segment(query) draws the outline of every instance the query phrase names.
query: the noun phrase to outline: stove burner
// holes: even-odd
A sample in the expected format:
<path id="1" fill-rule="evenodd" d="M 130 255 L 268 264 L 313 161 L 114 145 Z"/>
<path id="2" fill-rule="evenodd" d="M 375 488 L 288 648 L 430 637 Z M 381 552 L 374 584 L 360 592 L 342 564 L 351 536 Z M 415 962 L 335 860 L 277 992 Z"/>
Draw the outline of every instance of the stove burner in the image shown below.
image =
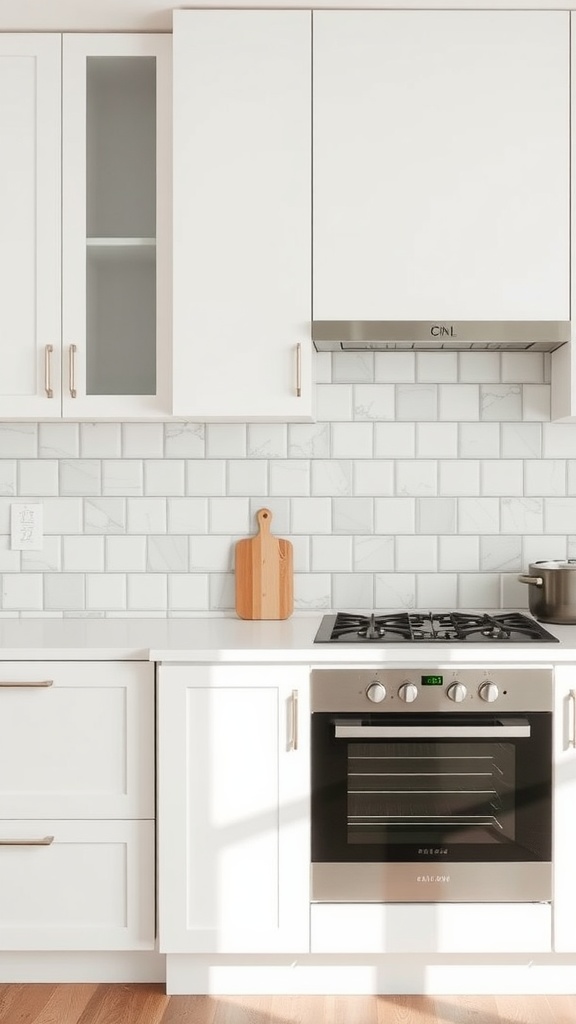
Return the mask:
<path id="1" fill-rule="evenodd" d="M 457 612 L 397 612 L 382 614 L 372 613 L 368 615 L 340 612 L 334 615 L 325 615 L 315 638 L 315 643 L 382 643 L 439 642 L 472 643 L 481 642 L 513 643 L 542 641 L 549 642 L 559 642 L 556 638 L 534 620 L 523 614 L 514 612 L 498 614 Z"/>

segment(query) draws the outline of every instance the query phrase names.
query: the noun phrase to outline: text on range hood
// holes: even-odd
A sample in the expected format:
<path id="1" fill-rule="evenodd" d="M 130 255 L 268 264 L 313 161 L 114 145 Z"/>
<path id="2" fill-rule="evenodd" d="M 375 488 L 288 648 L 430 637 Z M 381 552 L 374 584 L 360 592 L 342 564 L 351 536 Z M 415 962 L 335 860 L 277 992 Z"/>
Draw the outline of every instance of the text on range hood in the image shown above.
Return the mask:
<path id="1" fill-rule="evenodd" d="M 312 339 L 317 351 L 344 351 L 405 349 L 420 350 L 440 349 L 451 350 L 480 350 L 553 351 L 570 340 L 570 321 L 428 321 L 314 320 L 312 324 Z"/>

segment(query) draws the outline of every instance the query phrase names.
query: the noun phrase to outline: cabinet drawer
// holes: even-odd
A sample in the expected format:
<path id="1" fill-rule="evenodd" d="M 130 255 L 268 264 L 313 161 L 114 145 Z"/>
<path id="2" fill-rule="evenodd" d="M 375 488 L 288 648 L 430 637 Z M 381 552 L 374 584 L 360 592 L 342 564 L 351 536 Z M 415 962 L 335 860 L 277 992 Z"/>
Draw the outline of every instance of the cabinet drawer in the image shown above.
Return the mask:
<path id="1" fill-rule="evenodd" d="M 154 822 L 81 821 L 71 822 L 44 820 L 29 822 L 13 820 L 0 823 L 0 949 L 37 950 L 153 949 L 154 943 Z"/>
<path id="2" fill-rule="evenodd" d="M 0 818 L 152 818 L 154 812 L 154 666 L 147 662 L 8 662 L 0 664 Z"/>

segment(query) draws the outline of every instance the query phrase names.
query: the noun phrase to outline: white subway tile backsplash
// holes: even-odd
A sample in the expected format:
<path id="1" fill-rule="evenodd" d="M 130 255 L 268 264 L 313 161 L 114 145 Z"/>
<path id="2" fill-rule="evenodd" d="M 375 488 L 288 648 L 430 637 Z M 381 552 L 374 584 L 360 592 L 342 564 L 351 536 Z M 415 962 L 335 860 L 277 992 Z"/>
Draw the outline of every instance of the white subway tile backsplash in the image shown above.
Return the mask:
<path id="1" fill-rule="evenodd" d="M 438 471 L 438 491 L 441 496 L 465 496 L 478 495 L 480 491 L 480 464 L 478 460 L 472 459 L 461 459 L 459 460 L 443 460 L 439 462 Z"/>
<path id="2" fill-rule="evenodd" d="M 316 416 L 318 421 L 350 421 L 353 417 L 354 393 L 352 384 L 318 384 L 316 390 Z"/>
<path id="3" fill-rule="evenodd" d="M 62 564 L 65 572 L 103 572 L 105 568 L 104 559 L 104 536 L 78 536 L 74 535 L 62 537 Z"/>
<path id="4" fill-rule="evenodd" d="M 144 494 L 148 496 L 169 496 L 185 495 L 185 461 L 180 459 L 172 460 L 146 460 L 144 468 Z"/>
<path id="5" fill-rule="evenodd" d="M 479 417 L 479 402 L 480 398 L 478 384 L 460 384 L 458 385 L 440 385 L 438 390 L 439 410 L 438 415 L 440 420 L 461 422 L 466 421 L 477 421 Z"/>
<path id="6" fill-rule="evenodd" d="M 391 459 L 404 458 L 412 458 L 415 454 L 416 447 L 415 436 L 415 423 L 394 423 L 380 423 L 374 425 L 374 457 L 379 458 L 387 458 Z"/>
<path id="7" fill-rule="evenodd" d="M 525 496 L 540 495 L 561 496 L 567 494 L 567 462 L 562 459 L 550 459 L 546 460 L 527 460 L 524 464 L 524 492 Z"/>
<path id="8" fill-rule="evenodd" d="M 437 538 L 426 536 L 398 536 L 396 540 L 395 553 L 395 562 L 398 572 L 418 572 L 437 571 Z"/>
<path id="9" fill-rule="evenodd" d="M 132 534 L 141 534 L 145 535 L 166 532 L 167 528 L 167 502 L 165 498 L 142 498 L 127 498 L 126 503 L 126 521 L 125 528 L 120 528 L 106 532 L 122 533 L 126 531 Z M 117 525 L 121 527 L 121 521 Z"/>
<path id="10" fill-rule="evenodd" d="M 164 450 L 166 458 L 183 458 L 188 459 L 203 458 L 205 453 L 205 428 L 203 423 L 166 423 L 165 427 Z"/>
<path id="11" fill-rule="evenodd" d="M 375 533 L 380 534 L 390 535 L 402 534 L 415 534 L 415 515 L 416 503 L 413 497 L 374 498 L 375 518 Z"/>
<path id="12" fill-rule="evenodd" d="M 517 458 L 536 459 L 540 458 L 542 451 L 542 426 L 538 423 L 502 423 L 500 427 L 501 433 L 501 454 L 503 458 Z"/>
<path id="13" fill-rule="evenodd" d="M 544 353 L 516 352 L 506 351 L 501 354 L 502 382 L 521 383 L 544 383 Z"/>
<path id="14" fill-rule="evenodd" d="M 227 462 L 227 494 L 232 496 L 237 495 L 249 496 L 253 494 L 267 495 L 268 491 L 268 465 L 262 461 L 242 459 L 234 459 Z"/>
<path id="15" fill-rule="evenodd" d="M 374 529 L 374 518 L 373 499 L 369 497 L 334 497 L 332 503 L 332 510 L 333 514 L 332 523 L 334 533 L 349 534 L 372 534 Z"/>
<path id="16" fill-rule="evenodd" d="M 21 454 L 33 457 L 37 455 L 41 458 L 75 458 L 79 456 L 79 425 L 74 423 L 39 423 L 38 428 L 38 445 L 32 450 Z"/>
<path id="17" fill-rule="evenodd" d="M 276 423 L 272 424 L 248 424 L 247 433 L 247 457 L 252 459 L 257 458 L 286 458 L 288 450 L 288 429 L 287 424 Z M 327 424 L 323 429 L 327 430 Z"/>
<path id="18" fill-rule="evenodd" d="M 536 533 L 544 529 L 544 502 L 542 498 L 534 497 L 510 497 L 501 499 L 501 528 L 503 533 L 514 533 L 527 534 Z"/>
<path id="19" fill-rule="evenodd" d="M 439 453 L 445 458 L 457 457 L 458 453 L 458 428 L 456 423 L 447 423 L 434 422 L 430 423 L 416 423 L 416 457 L 421 458 L 437 458 Z"/>
<path id="20" fill-rule="evenodd" d="M 353 470 L 353 494 L 374 496 L 383 495 L 392 495 L 394 490 L 394 462 L 390 460 L 373 459 L 369 460 L 357 460 L 352 464 Z"/>
<path id="21" fill-rule="evenodd" d="M 211 423 L 206 426 L 206 457 L 211 458 L 246 458 L 247 444 L 247 429 L 244 423 Z"/>
<path id="22" fill-rule="evenodd" d="M 522 417 L 522 393 L 519 385 L 511 384 L 505 384 L 497 385 L 485 384 L 480 386 L 480 419 L 484 421 L 520 421 Z"/>
<path id="23" fill-rule="evenodd" d="M 117 572 L 113 573 L 109 572 L 105 574 L 97 574 L 89 573 L 86 577 L 86 609 L 96 611 L 112 611 L 125 610 L 127 606 L 127 593 L 126 576 L 122 573 Z"/>
<path id="24" fill-rule="evenodd" d="M 332 428 L 332 457 L 336 459 L 359 458 L 370 458 L 373 454 L 373 428 L 371 423 L 357 422 L 350 423 L 333 423 Z"/>
<path id="25" fill-rule="evenodd" d="M 456 382 L 458 378 L 458 361 L 456 352 L 438 351 L 421 351 L 416 354 L 416 378 L 418 382 L 435 382 L 439 383 Z"/>
<path id="26" fill-rule="evenodd" d="M 375 608 L 382 610 L 410 609 L 416 607 L 416 576 L 412 573 L 378 573 L 375 577 Z"/>
<path id="27" fill-rule="evenodd" d="M 352 554 L 353 550 L 353 538 L 341 536 L 312 536 L 311 541 L 311 568 L 313 572 L 351 572 L 353 568 Z M 361 538 L 354 538 L 355 542 Z M 371 541 L 372 538 L 365 538 Z"/>
<path id="28" fill-rule="evenodd" d="M 32 423 L 0 424 L 0 572 L 2 579 L 1 616 L 191 616 L 201 612 L 233 614 L 235 597 L 234 552 L 237 539 L 256 534 L 258 508 L 272 510 L 272 534 L 290 539 L 294 547 L 295 605 L 298 613 L 335 608 L 526 607 L 528 589 L 517 582 L 518 572 L 539 559 L 576 557 L 576 423 L 550 423 L 549 356 L 537 353 L 395 351 L 371 353 L 323 353 L 316 358 L 316 423 Z M 10 508 L 17 496 L 36 498 L 44 507 L 44 544 L 38 553 L 10 549 Z"/>
<path id="29" fill-rule="evenodd" d="M 438 386 L 434 384 L 399 384 L 396 388 L 396 420 L 413 422 L 422 421 L 432 421 L 438 419 Z"/>
<path id="30" fill-rule="evenodd" d="M 79 441 L 80 455 L 82 459 L 99 458 L 120 458 L 122 450 L 121 424 L 104 422 L 102 423 L 80 423 L 79 428 Z"/>
<path id="31" fill-rule="evenodd" d="M 551 393 L 549 384 L 525 384 L 522 389 L 523 401 L 523 419 L 526 421 L 546 421 L 550 420 L 551 408 Z"/>
<path id="32" fill-rule="evenodd" d="M 351 352 L 349 353 L 334 353 L 332 359 L 332 382 L 374 382 L 374 355 L 369 352 Z"/>
<path id="33" fill-rule="evenodd" d="M 382 383 L 405 383 L 416 382 L 416 356 L 414 352 L 392 351 L 384 353 L 375 352 L 375 381 Z"/>
<path id="34" fill-rule="evenodd" d="M 149 459 L 162 458 L 164 454 L 164 425 L 160 423 L 130 423 L 122 423 L 122 455 L 126 458 L 145 458 Z"/>
<path id="35" fill-rule="evenodd" d="M 353 541 L 353 562 L 352 567 L 354 572 L 382 572 L 393 571 L 395 566 L 395 540 L 393 536 L 354 536 Z"/>
<path id="36" fill-rule="evenodd" d="M 500 454 L 500 425 L 496 423 L 479 423 L 465 422 L 458 425 L 459 445 L 458 455 L 463 459 L 498 458 Z"/>
<path id="37" fill-rule="evenodd" d="M 45 460 L 33 459 L 31 460 L 21 460 L 17 463 L 18 467 L 18 476 L 17 493 L 21 496 L 57 496 L 59 492 L 59 460 Z M 9 476 L 1 471 L 3 467 L 15 466 L 16 463 L 4 462 L 0 468 L 0 490 L 2 494 L 16 493 L 15 489 L 9 490 L 10 482 Z"/>
<path id="38" fill-rule="evenodd" d="M 304 462 L 306 466 L 310 465 L 311 472 L 310 483 L 310 493 L 315 496 L 339 496 L 352 494 L 353 486 L 353 464 L 351 460 L 337 459 L 330 460 L 314 460 L 309 464 Z M 298 464 L 295 459 L 291 464 Z M 295 490 L 294 495 L 301 493 Z M 282 493 L 290 493 L 288 490 Z"/>
<path id="39" fill-rule="evenodd" d="M 434 460 L 417 460 L 407 461 L 401 460 L 396 463 L 396 492 L 400 495 L 410 495 L 414 496 L 435 495 L 438 490 L 438 463 Z"/>
<path id="40" fill-rule="evenodd" d="M 143 494 L 144 482 L 143 460 L 134 459 L 105 459 L 102 463 L 102 494 L 106 496 L 137 496 Z"/>
<path id="41" fill-rule="evenodd" d="M 395 387 L 390 384 L 358 384 L 354 386 L 353 405 L 354 420 L 381 421 L 394 420 Z"/>
<path id="42" fill-rule="evenodd" d="M 346 610 L 370 610 L 374 608 L 374 578 L 372 572 L 366 573 L 355 572 L 340 574 L 336 573 L 332 575 L 332 598 L 336 608 Z"/>
<path id="43" fill-rule="evenodd" d="M 310 463 L 306 460 L 269 460 L 269 491 L 271 495 L 280 496 L 303 496 L 311 494 Z M 258 489 L 254 486 L 251 493 L 265 493 L 262 488 Z M 315 461 L 312 464 L 315 469 L 319 463 Z M 257 462 L 258 466 L 266 464 Z"/>
<path id="44" fill-rule="evenodd" d="M 480 465 L 481 483 L 481 495 L 488 496 L 523 495 L 523 463 L 519 460 L 503 460 L 483 460 Z"/>

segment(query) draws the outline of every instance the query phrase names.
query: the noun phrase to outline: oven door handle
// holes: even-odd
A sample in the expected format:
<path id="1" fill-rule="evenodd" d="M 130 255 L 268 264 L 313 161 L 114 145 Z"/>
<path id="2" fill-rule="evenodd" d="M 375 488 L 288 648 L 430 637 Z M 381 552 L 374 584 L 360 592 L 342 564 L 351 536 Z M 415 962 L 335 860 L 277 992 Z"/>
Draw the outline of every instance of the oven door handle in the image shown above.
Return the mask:
<path id="1" fill-rule="evenodd" d="M 531 733 L 530 725 L 524 718 L 495 725 L 463 725 L 459 724 L 449 725 L 404 725 L 394 726 L 335 724 L 335 739 L 385 739 L 412 738 L 416 739 L 439 738 L 492 738 L 496 739 L 530 737 Z"/>

